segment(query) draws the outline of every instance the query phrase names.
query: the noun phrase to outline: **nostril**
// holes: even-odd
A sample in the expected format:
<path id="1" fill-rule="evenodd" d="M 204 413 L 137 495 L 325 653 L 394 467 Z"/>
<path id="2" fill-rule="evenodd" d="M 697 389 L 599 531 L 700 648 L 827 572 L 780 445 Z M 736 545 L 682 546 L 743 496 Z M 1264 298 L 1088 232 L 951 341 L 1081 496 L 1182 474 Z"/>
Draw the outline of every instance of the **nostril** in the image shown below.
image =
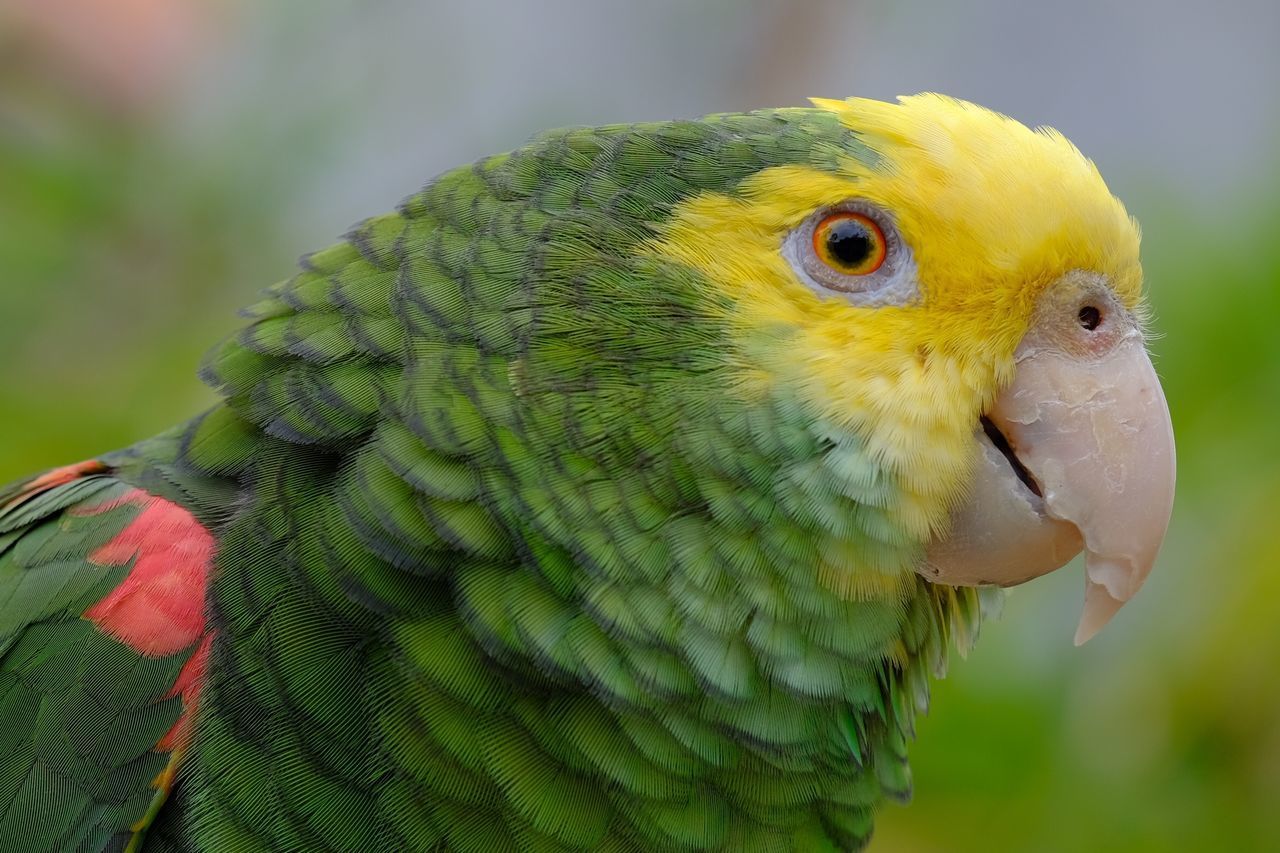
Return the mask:
<path id="1" fill-rule="evenodd" d="M 1087 305 L 1079 309 L 1078 318 L 1080 325 L 1085 329 L 1089 331 L 1096 330 L 1102 321 L 1101 311 L 1096 307 L 1091 305 Z"/>

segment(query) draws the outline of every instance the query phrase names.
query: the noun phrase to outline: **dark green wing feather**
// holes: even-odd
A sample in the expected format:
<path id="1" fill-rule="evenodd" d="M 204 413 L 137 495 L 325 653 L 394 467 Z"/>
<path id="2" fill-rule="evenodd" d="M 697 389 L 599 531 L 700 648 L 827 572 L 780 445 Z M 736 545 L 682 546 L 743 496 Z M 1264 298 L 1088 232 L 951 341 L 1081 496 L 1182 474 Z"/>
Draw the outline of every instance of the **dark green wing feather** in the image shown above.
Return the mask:
<path id="1" fill-rule="evenodd" d="M 160 778 L 174 756 L 156 747 L 182 716 L 184 697 L 170 694 L 192 648 L 165 655 L 144 655 L 101 630 L 83 615 L 125 581 L 137 560 L 127 555 L 101 560 L 102 552 L 145 512 L 145 503 L 129 498 L 146 495 L 97 467 L 93 473 L 43 485 L 23 484 L 0 492 L 0 851 L 91 851 L 125 849 L 165 790 Z"/>

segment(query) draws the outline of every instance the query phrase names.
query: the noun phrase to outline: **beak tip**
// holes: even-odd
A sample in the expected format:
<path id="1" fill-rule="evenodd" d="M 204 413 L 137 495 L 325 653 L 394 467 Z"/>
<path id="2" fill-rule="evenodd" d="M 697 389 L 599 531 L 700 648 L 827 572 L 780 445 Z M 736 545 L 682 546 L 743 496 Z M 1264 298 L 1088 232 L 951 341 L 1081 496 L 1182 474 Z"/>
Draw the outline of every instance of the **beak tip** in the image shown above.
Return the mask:
<path id="1" fill-rule="evenodd" d="M 1077 628 L 1073 640 L 1074 647 L 1081 647 L 1094 637 L 1102 629 L 1098 628 L 1089 629 L 1082 623 Z"/>
<path id="2" fill-rule="evenodd" d="M 1084 609 L 1074 637 L 1074 646 L 1079 647 L 1097 635 L 1113 618 L 1123 605 L 1124 601 L 1113 597 L 1105 585 L 1087 579 Z"/>

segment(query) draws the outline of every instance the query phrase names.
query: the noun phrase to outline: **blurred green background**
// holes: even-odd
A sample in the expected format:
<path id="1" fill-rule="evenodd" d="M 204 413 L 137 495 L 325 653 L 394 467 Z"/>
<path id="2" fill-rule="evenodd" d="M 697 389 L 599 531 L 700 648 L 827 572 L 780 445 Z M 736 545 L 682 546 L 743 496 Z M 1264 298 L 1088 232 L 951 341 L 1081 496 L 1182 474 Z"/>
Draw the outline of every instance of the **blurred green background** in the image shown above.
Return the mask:
<path id="1" fill-rule="evenodd" d="M 1034 124 L 1054 123 L 1090 155 L 1144 225 L 1144 251 L 1158 338 L 1152 342 L 1175 422 L 1180 460 L 1178 503 L 1160 564 L 1141 595 L 1101 636 L 1080 650 L 1069 644 L 1084 587 L 1078 566 L 1015 591 L 972 655 L 939 684 L 913 751 L 917 794 L 911 806 L 884 809 L 875 851 L 1280 850 L 1280 542 L 1271 526 L 1280 515 L 1280 192 L 1280 61 L 1272 43 L 1280 28 L 1280 5 L 1262 0 L 1193 5 L 1160 2 L 1043 4 L 990 0 L 969 4 L 797 2 L 539 3 L 536 9 L 498 3 L 181 0 L 2 0 L 0 13 L 0 481 L 131 443 L 195 412 L 212 398 L 193 376 L 202 351 L 237 324 L 233 310 L 358 219 L 388 208 L 444 168 L 513 146 L 545 126 L 675 117 L 855 94 L 880 97 L 931 89 L 972 99 Z"/>

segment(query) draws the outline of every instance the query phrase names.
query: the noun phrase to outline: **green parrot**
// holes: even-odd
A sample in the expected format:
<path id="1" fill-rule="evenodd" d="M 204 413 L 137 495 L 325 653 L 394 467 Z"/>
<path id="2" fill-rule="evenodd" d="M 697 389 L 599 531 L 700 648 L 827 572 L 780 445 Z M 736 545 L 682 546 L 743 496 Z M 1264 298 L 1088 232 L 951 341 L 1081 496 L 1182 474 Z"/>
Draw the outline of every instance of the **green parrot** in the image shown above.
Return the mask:
<path id="1" fill-rule="evenodd" d="M 1043 574 L 1086 551 L 1085 612 L 1076 641 L 1092 636 L 1143 583 L 1162 540 L 1172 504 L 1175 459 L 1168 410 L 1144 345 L 1138 228 L 1089 162 L 1064 137 L 937 94 L 886 103 L 855 99 L 683 121 L 562 130 L 441 176 L 390 214 L 367 220 L 266 293 L 202 369 L 222 401 L 193 420 L 132 446 L 0 490 L 0 849 L 7 851 L 853 851 L 868 843 L 878 802 L 910 796 L 907 744 L 952 645 L 972 642 L 987 592 Z"/>

